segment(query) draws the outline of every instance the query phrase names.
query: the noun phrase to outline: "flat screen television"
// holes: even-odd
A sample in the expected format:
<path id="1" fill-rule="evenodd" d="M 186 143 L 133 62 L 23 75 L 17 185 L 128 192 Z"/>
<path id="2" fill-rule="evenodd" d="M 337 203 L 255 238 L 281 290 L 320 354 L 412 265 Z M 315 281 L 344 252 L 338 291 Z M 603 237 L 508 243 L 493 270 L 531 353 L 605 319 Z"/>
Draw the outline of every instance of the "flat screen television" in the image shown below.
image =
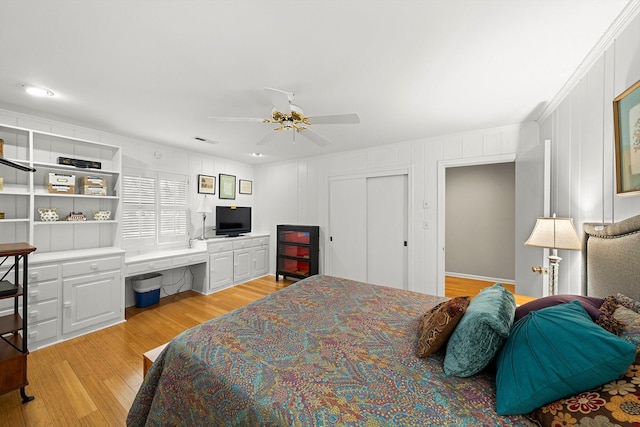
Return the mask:
<path id="1" fill-rule="evenodd" d="M 226 235 L 230 237 L 236 237 L 242 234 L 251 232 L 251 207 L 242 207 L 238 206 L 234 207 L 226 206 L 216 206 L 216 235 Z"/>

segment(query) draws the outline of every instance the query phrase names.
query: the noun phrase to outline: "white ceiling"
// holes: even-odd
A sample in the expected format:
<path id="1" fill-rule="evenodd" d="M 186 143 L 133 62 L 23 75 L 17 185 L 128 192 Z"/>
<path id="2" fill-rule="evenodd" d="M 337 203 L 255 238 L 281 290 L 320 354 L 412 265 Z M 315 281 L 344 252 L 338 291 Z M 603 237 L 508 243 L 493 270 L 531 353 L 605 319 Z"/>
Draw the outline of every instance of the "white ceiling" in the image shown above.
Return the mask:
<path id="1" fill-rule="evenodd" d="M 42 116 L 149 141 L 175 145 L 249 163 L 269 162 L 512 124 L 534 120 L 568 80 L 630 0 L 136 0 L 0 0 L 0 108 Z M 308 116 L 358 112 L 361 122 L 357 125 L 317 125 L 312 129 L 333 141 L 329 147 L 319 148 L 299 135 L 293 145 L 291 133 L 282 133 L 279 139 L 259 148 L 255 145 L 273 126 L 260 123 L 222 123 L 210 121 L 207 116 L 268 117 L 272 107 L 262 88 L 269 87 L 295 92 L 295 101 Z M 27 96 L 20 84 L 40 85 L 54 91 L 57 96 L 44 99 Z M 193 140 L 197 136 L 220 142 L 213 144 Z M 257 150 L 265 154 L 260 160 L 249 155 Z"/>

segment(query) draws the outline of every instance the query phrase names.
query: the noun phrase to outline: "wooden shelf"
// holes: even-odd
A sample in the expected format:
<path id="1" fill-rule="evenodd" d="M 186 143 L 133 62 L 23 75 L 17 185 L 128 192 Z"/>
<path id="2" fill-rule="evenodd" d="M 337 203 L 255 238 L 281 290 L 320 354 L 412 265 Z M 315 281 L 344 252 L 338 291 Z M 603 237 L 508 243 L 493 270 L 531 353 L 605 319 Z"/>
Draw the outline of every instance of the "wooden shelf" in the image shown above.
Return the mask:
<path id="1" fill-rule="evenodd" d="M 23 325 L 22 318 L 19 313 L 14 313 L 7 315 L 0 317 L 0 336 L 8 333 L 13 333 L 17 332 L 21 330 Z"/>

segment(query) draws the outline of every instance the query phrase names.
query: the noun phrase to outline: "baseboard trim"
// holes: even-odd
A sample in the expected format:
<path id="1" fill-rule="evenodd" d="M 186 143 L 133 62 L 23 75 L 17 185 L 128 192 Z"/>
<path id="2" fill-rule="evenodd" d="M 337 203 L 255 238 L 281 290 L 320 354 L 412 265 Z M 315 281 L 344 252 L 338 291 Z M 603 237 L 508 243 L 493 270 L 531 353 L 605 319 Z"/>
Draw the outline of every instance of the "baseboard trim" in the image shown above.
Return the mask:
<path id="1" fill-rule="evenodd" d="M 498 278 L 489 277 L 465 274 L 461 273 L 445 272 L 445 276 L 462 278 L 467 279 L 478 280 L 497 283 L 498 282 L 505 284 L 515 285 L 515 280 L 513 280 Z"/>

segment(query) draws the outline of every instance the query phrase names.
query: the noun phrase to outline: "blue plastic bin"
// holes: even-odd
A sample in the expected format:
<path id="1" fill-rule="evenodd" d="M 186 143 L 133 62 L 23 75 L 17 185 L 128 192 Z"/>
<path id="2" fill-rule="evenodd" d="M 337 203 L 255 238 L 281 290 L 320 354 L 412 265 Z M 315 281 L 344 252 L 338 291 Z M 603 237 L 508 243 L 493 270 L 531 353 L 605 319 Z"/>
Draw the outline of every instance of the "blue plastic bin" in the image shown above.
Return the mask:
<path id="1" fill-rule="evenodd" d="M 150 273 L 143 275 L 137 276 L 133 278 L 133 285 L 135 301 L 135 307 L 142 308 L 159 303 L 160 292 L 160 288 L 162 281 L 162 274 L 158 273 Z"/>

